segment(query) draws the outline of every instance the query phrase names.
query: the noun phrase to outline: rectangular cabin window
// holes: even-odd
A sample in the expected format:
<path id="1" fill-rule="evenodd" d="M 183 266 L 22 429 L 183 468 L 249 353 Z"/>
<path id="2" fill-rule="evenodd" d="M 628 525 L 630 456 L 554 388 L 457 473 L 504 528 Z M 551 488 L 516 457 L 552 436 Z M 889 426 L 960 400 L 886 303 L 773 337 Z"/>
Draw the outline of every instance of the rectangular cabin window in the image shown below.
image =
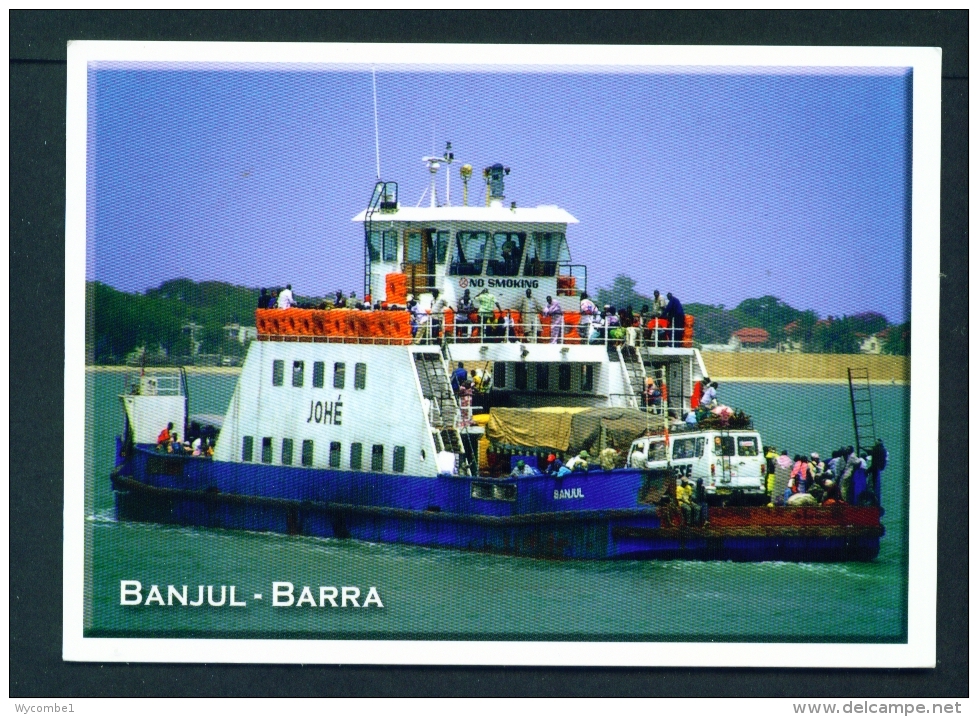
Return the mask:
<path id="1" fill-rule="evenodd" d="M 485 270 L 488 275 L 501 276 L 517 276 L 522 259 L 526 235 L 522 233 L 514 233 L 498 232 L 493 234 L 492 240 L 489 244 L 489 261 Z"/>
<path id="2" fill-rule="evenodd" d="M 558 376 L 558 388 L 562 391 L 569 391 L 571 388 L 571 365 L 563 363 L 559 365 Z"/>
<path id="3" fill-rule="evenodd" d="M 526 250 L 526 261 L 524 271 L 524 276 L 542 276 L 551 277 L 556 275 L 558 262 L 570 262 L 570 255 L 567 249 L 564 232 L 534 232 Z"/>
<path id="4" fill-rule="evenodd" d="M 250 436 L 244 436 L 242 444 L 242 462 L 251 462 L 253 458 L 254 437 Z"/>
<path id="5" fill-rule="evenodd" d="M 284 465 L 292 465 L 293 459 L 293 439 L 289 438 L 282 439 L 281 454 L 281 463 Z"/>
<path id="6" fill-rule="evenodd" d="M 527 368 L 526 363 L 514 363 L 514 374 L 515 388 L 518 390 L 527 390 Z"/>
<path id="7" fill-rule="evenodd" d="M 365 389 L 367 367 L 365 363 L 355 363 L 355 377 L 354 388 L 357 390 L 361 390 Z"/>
<path id="8" fill-rule="evenodd" d="M 304 361 L 294 361 L 293 364 L 292 383 L 293 387 L 302 387 L 304 382 Z"/>
<path id="9" fill-rule="evenodd" d="M 314 446 L 312 440 L 307 439 L 302 442 L 302 452 L 301 461 L 303 466 L 309 467 L 313 465 L 314 453 Z"/>
<path id="10" fill-rule="evenodd" d="M 345 388 L 345 363 L 339 362 L 334 363 L 334 369 L 333 384 L 334 388 L 342 389 Z"/>
<path id="11" fill-rule="evenodd" d="M 581 390 L 589 392 L 594 390 L 594 366 L 590 364 L 583 364 L 581 367 Z"/>
<path id="12" fill-rule="evenodd" d="M 398 262 L 397 230 L 388 230 L 384 232 L 383 241 L 383 256 L 385 262 Z"/>
<path id="13" fill-rule="evenodd" d="M 404 261 L 408 263 L 417 263 L 422 261 L 422 235 L 420 231 L 416 230 L 405 231 L 404 239 L 405 245 L 405 257 Z"/>
<path id="14" fill-rule="evenodd" d="M 272 386 L 282 386 L 284 382 L 284 360 L 273 360 L 273 367 Z"/>
<path id="15" fill-rule="evenodd" d="M 452 245 L 451 259 L 448 271 L 449 275 L 477 275 L 481 274 L 488 236 L 488 232 L 475 232 L 461 231 L 456 233 L 455 240 Z"/>
<path id="16" fill-rule="evenodd" d="M 545 391 L 549 389 L 549 364 L 543 363 L 538 363 L 536 366 L 536 390 Z"/>
<path id="17" fill-rule="evenodd" d="M 401 446 L 395 446 L 393 453 L 393 464 L 392 468 L 394 472 L 403 473 L 405 469 L 405 447 Z"/>
<path id="18" fill-rule="evenodd" d="M 381 256 L 382 242 L 382 232 L 374 230 L 369 232 L 368 248 L 370 261 L 379 261 Z"/>
<path id="19" fill-rule="evenodd" d="M 272 437 L 263 437 L 262 439 L 261 462 L 268 464 L 272 462 Z"/>
<path id="20" fill-rule="evenodd" d="M 448 247 L 450 239 L 450 232 L 446 231 L 439 231 L 434 234 L 434 239 L 436 255 L 436 263 L 440 264 L 444 264 L 446 260 Z"/>
<path id="21" fill-rule="evenodd" d="M 493 369 L 493 383 L 495 387 L 501 389 L 506 387 L 506 364 L 503 362 L 495 362 Z"/>
<path id="22" fill-rule="evenodd" d="M 324 362 L 320 361 L 315 361 L 313 368 L 313 388 L 322 388 L 324 385 L 324 377 L 325 371 Z"/>
<path id="23" fill-rule="evenodd" d="M 350 468 L 353 470 L 360 470 L 362 467 L 362 444 L 358 442 L 351 444 L 350 453 Z"/>
<path id="24" fill-rule="evenodd" d="M 383 445 L 373 445 L 372 449 L 371 466 L 371 470 L 376 471 L 383 471 L 384 465 L 384 450 Z"/>
<path id="25" fill-rule="evenodd" d="M 329 463 L 330 468 L 339 468 L 341 461 L 341 446 L 340 442 L 334 442 L 330 442 Z"/>

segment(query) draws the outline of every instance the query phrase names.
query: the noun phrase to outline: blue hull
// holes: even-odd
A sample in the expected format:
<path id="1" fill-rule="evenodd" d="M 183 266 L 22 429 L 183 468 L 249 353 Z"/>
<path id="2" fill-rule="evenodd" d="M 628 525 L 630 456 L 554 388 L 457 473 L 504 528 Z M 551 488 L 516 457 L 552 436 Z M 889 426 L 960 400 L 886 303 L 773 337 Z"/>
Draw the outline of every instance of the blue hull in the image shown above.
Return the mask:
<path id="1" fill-rule="evenodd" d="M 497 480 L 446 476 L 435 478 L 362 472 L 330 471 L 257 464 L 221 463 L 199 458 L 163 456 L 139 447 L 112 473 L 118 519 L 190 526 L 246 530 L 403 544 L 556 559 L 691 559 L 820 561 L 869 560 L 878 554 L 881 530 L 836 528 L 815 530 L 766 531 L 764 535 L 744 535 L 744 531 L 677 527 L 662 520 L 656 507 L 639 502 L 649 479 L 643 471 L 627 469 L 576 474 L 560 479 L 544 476 Z"/>

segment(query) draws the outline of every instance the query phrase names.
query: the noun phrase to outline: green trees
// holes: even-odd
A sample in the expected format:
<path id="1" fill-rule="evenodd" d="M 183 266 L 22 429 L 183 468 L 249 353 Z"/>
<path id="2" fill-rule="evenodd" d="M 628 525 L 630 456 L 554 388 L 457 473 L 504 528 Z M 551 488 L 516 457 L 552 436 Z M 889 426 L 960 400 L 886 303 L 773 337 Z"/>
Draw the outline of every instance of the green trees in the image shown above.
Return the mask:
<path id="1" fill-rule="evenodd" d="M 685 303 L 686 313 L 696 317 L 694 338 L 698 344 L 726 343 L 734 331 L 741 328 L 764 328 L 768 333 L 772 345 L 788 340 L 797 344 L 802 351 L 816 353 L 858 353 L 862 338 L 882 332 L 889 326 L 885 316 L 877 312 L 864 312 L 850 316 L 821 318 L 812 310 L 798 310 L 776 296 L 767 295 L 757 298 L 746 299 L 733 309 L 707 304 Z M 636 312 L 644 304 L 651 304 L 651 298 L 640 294 L 635 289 L 636 282 L 626 275 L 618 275 L 609 289 L 598 288 L 594 301 L 599 305 L 612 304 L 618 307 L 632 306 Z M 883 352 L 901 354 L 909 352 L 909 323 L 890 327 L 884 341 Z"/>

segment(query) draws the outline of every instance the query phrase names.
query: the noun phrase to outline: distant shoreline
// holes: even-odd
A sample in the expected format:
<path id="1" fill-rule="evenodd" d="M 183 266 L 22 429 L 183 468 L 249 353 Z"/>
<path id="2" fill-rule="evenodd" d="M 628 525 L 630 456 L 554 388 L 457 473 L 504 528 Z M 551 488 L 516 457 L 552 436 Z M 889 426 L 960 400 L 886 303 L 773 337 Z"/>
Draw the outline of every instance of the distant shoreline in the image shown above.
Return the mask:
<path id="1" fill-rule="evenodd" d="M 847 368 L 868 368 L 871 385 L 909 385 L 910 357 L 881 355 L 803 354 L 756 353 L 750 352 L 704 352 L 702 356 L 711 378 L 718 381 L 751 383 L 816 384 L 847 384 Z M 238 375 L 242 367 L 224 367 L 187 366 L 187 373 L 195 375 Z M 138 373 L 141 367 L 90 365 L 85 370 L 94 373 Z M 179 370 L 174 367 L 146 367 L 148 373 L 175 373 Z"/>

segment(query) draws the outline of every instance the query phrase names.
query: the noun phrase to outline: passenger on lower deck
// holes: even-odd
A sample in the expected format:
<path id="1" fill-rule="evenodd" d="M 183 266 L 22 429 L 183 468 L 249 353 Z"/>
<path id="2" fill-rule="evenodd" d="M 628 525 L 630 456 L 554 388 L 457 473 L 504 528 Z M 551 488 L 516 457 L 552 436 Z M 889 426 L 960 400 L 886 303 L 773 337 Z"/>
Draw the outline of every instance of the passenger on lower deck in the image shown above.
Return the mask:
<path id="1" fill-rule="evenodd" d="M 565 467 L 571 472 L 587 472 L 589 468 L 589 464 L 588 461 L 590 457 L 588 452 L 586 450 L 582 450 L 578 455 L 572 458 L 567 462 Z"/>
<path id="2" fill-rule="evenodd" d="M 540 475 L 539 471 L 526 464 L 524 460 L 519 460 L 509 475 L 512 477 L 522 477 Z"/>
<path id="3" fill-rule="evenodd" d="M 688 477 L 684 475 L 676 487 L 676 501 L 682 513 L 685 526 L 693 526 L 699 524 L 700 514 L 700 505 L 694 501 L 694 489 Z"/>
<path id="4" fill-rule="evenodd" d="M 169 422 L 166 427 L 162 430 L 158 436 L 157 441 L 157 447 L 164 447 L 170 440 L 171 432 L 174 427 L 174 423 Z"/>

